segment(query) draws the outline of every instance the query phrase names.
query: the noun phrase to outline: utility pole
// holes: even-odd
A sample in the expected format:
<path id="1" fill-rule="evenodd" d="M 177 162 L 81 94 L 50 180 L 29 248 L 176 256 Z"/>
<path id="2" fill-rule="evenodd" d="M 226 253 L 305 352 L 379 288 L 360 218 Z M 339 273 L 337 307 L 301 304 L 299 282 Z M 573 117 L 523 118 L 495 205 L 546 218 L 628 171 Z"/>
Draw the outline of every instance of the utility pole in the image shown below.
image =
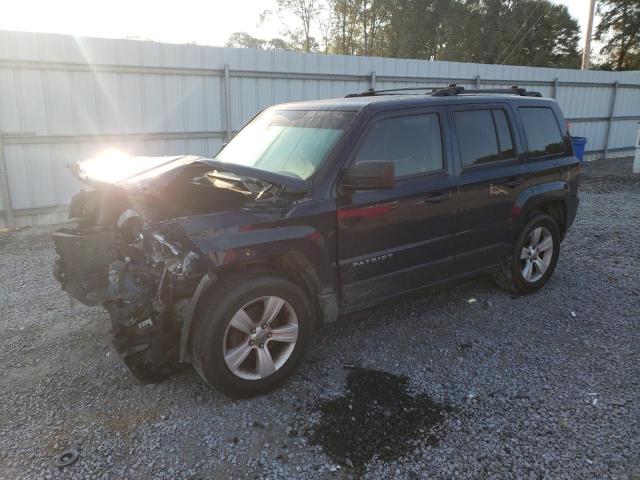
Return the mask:
<path id="1" fill-rule="evenodd" d="M 585 44 L 583 54 L 581 70 L 588 70 L 589 68 L 591 48 L 591 43 L 593 24 L 594 17 L 595 11 L 595 6 L 596 0 L 590 0 L 589 11 L 589 15 L 587 29 L 585 39 Z"/>

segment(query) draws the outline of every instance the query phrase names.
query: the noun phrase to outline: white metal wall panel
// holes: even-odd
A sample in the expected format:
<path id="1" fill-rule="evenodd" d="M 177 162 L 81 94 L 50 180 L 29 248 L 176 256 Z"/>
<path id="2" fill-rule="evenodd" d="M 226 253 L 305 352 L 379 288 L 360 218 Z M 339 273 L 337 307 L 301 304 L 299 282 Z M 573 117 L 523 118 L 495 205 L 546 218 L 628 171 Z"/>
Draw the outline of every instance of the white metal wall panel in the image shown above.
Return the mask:
<path id="1" fill-rule="evenodd" d="M 619 116 L 632 116 L 640 114 L 640 92 L 638 89 L 624 88 L 619 88 L 617 94 L 616 109 L 615 107 L 614 115 Z"/>
<path id="2" fill-rule="evenodd" d="M 0 131 L 13 132 L 17 132 L 21 130 L 21 110 L 18 101 L 18 95 L 16 83 L 14 78 L 16 74 L 15 70 L 9 69 L 0 69 L 0 92 L 2 92 L 0 98 Z"/>
<path id="3" fill-rule="evenodd" d="M 577 123 L 573 123 L 571 127 L 571 133 L 576 136 L 586 137 L 588 140 L 587 150 L 591 151 L 596 150 L 604 150 L 604 143 L 605 129 L 603 129 L 600 122 L 579 122 Z"/>
<path id="4" fill-rule="evenodd" d="M 640 127 L 640 123 L 636 120 L 629 120 L 625 121 L 616 121 L 613 125 L 611 131 L 610 144 L 610 148 L 614 149 L 618 148 L 629 147 L 629 139 L 631 139 L 631 145 L 634 144 L 637 132 Z"/>
<path id="5" fill-rule="evenodd" d="M 80 135 L 95 135 L 100 133 L 101 131 L 98 121 L 98 106 L 96 100 L 96 80 L 92 74 L 87 72 L 71 72 L 70 77 L 70 88 L 73 93 L 73 101 L 70 102 L 74 121 L 75 132 Z"/>
<path id="6" fill-rule="evenodd" d="M 45 101 L 43 87 L 43 72 L 38 70 L 17 70 L 14 80 L 17 84 L 17 98 L 19 106 L 21 109 L 21 131 L 31 134 L 48 135 Z"/>
<path id="7" fill-rule="evenodd" d="M 375 72 L 377 89 L 424 85 L 445 85 L 453 81 L 464 87 L 499 88 L 515 84 L 556 98 L 568 118 L 574 119 L 572 130 L 574 134 L 589 137 L 588 151 L 629 149 L 633 145 L 640 115 L 640 72 L 603 72 L 462 63 L 295 53 L 75 37 L 51 34 L 0 31 L 0 145 L 8 173 L 12 207 L 16 213 L 16 225 L 63 221 L 63 208 L 79 186 L 65 167 L 76 160 L 93 157 L 106 148 L 118 148 L 134 155 L 216 154 L 227 132 L 226 92 L 229 91 L 231 130 L 237 131 L 257 112 L 270 105 L 292 101 L 339 97 L 371 87 L 371 73 Z M 606 137 L 614 81 L 619 83 L 613 116 L 626 118 L 612 120 L 608 145 Z M 226 84 L 223 73 L 225 63 L 230 70 L 230 83 Z M 0 203 L 0 226 L 4 221 L 6 206 Z"/>
<path id="8" fill-rule="evenodd" d="M 8 145 L 4 147 L 4 153 L 7 175 L 9 180 L 10 194 L 13 208 L 16 209 L 28 208 L 32 206 L 32 202 L 28 197 L 31 191 L 30 180 L 30 176 L 31 172 L 30 165 L 25 159 L 24 152 L 24 146 L 20 145 Z"/>

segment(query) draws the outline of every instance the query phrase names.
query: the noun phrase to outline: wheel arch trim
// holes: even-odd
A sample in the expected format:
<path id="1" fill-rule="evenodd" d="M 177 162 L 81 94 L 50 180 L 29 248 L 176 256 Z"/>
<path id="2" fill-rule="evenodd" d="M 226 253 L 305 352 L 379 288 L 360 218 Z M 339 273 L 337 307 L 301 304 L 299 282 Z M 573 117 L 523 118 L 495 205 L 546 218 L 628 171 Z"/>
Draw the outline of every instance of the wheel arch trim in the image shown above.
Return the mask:
<path id="1" fill-rule="evenodd" d="M 286 254 L 267 256 L 252 261 L 240 262 L 208 272 L 200 281 L 196 288 L 183 317 L 183 323 L 180 331 L 179 352 L 179 362 L 191 362 L 191 354 L 189 346 L 193 335 L 193 331 L 202 301 L 206 295 L 215 289 L 215 285 L 227 275 L 244 270 L 259 269 L 282 275 L 289 280 L 303 288 L 309 295 L 309 300 L 313 306 L 316 314 L 316 320 L 330 322 L 335 320 L 338 315 L 337 300 L 335 292 L 323 291 L 322 283 L 310 262 L 302 252 L 293 251 Z"/>
<path id="2" fill-rule="evenodd" d="M 195 290 L 193 295 L 190 300 L 184 316 L 180 333 L 179 354 L 178 360 L 181 362 L 191 362 L 191 353 L 189 349 L 189 342 L 191 337 L 193 324 L 196 317 L 199 305 L 204 293 L 210 291 L 213 286 L 218 280 L 218 276 L 212 272 L 208 272 L 200 281 Z"/>
<path id="3" fill-rule="evenodd" d="M 527 188 L 520 192 L 515 201 L 512 208 L 510 221 L 513 231 L 517 232 L 521 226 L 525 223 L 531 212 L 543 205 L 552 202 L 560 202 L 563 206 L 566 213 L 568 197 L 570 195 L 568 182 L 558 180 L 540 184 Z"/>

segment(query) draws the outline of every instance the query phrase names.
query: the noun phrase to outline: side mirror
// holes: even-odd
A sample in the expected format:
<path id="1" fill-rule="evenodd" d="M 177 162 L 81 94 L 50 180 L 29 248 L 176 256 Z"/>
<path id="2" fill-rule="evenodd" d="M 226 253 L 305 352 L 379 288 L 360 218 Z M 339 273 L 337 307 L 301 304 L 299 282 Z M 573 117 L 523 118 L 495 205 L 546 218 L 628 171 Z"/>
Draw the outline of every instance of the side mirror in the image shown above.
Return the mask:
<path id="1" fill-rule="evenodd" d="M 341 189 L 350 191 L 357 190 L 367 190 L 386 189 L 393 188 L 395 175 L 393 162 L 387 161 L 360 161 L 351 165 L 344 176 L 340 185 Z"/>

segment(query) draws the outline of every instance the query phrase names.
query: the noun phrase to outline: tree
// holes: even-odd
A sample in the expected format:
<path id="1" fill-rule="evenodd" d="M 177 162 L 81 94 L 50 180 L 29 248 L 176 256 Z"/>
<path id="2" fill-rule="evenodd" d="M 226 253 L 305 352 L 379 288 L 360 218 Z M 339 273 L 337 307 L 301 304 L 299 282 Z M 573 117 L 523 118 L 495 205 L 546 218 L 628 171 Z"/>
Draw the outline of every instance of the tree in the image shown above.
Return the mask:
<path id="1" fill-rule="evenodd" d="M 226 47 L 241 48 L 248 48 L 263 49 L 266 42 L 264 40 L 254 37 L 249 34 L 245 32 L 234 32 L 227 41 L 225 45 Z"/>
<path id="2" fill-rule="evenodd" d="M 385 44 L 384 55 L 401 58 L 421 58 L 434 60 L 445 59 L 452 59 L 463 55 L 463 46 L 461 42 L 464 37 L 461 31 L 464 25 L 469 25 L 474 22 L 475 12 L 456 1 L 448 0 L 397 0 L 387 5 L 390 10 L 387 23 L 383 28 Z"/>
<path id="3" fill-rule="evenodd" d="M 333 10 L 334 14 L 333 40 L 334 50 L 335 53 L 347 55 L 354 55 L 356 50 L 357 37 L 356 26 L 356 12 L 354 0 L 335 0 L 330 2 L 329 7 Z"/>
<path id="4" fill-rule="evenodd" d="M 225 45 L 226 47 L 241 48 L 252 48 L 266 50 L 291 51 L 300 51 L 300 49 L 283 39 L 275 37 L 269 40 L 266 40 L 254 37 L 245 32 L 235 32 L 230 36 Z"/>
<path id="5" fill-rule="evenodd" d="M 295 49 L 287 42 L 283 39 L 275 37 L 268 41 L 268 45 L 267 49 L 271 50 L 282 51 L 291 51 Z"/>
<path id="6" fill-rule="evenodd" d="M 601 18 L 594 36 L 596 40 L 602 41 L 606 44 L 600 51 L 606 57 L 603 67 L 618 70 L 625 70 L 640 69 L 640 2 L 636 0 L 601 0 L 598 4 L 598 13 Z"/>
<path id="7" fill-rule="evenodd" d="M 328 0 L 326 5 L 321 4 L 319 8 L 320 13 L 318 22 L 319 30 L 320 30 L 324 53 L 329 53 L 331 46 L 333 27 L 334 29 L 334 12 L 333 5 L 336 0 Z"/>
<path id="8" fill-rule="evenodd" d="M 311 52 L 315 48 L 317 51 L 317 43 L 311 33 L 312 25 L 318 16 L 320 11 L 318 3 L 318 0 L 277 0 L 280 12 L 285 11 L 296 16 L 301 25 L 301 28 L 287 31 L 288 35 L 294 43 L 301 43 L 302 50 L 306 52 Z"/>
<path id="9" fill-rule="evenodd" d="M 547 0 L 520 0 L 512 2 L 511 8 L 504 12 L 500 22 L 512 26 L 507 36 L 514 39 L 510 46 L 504 45 L 499 45 L 503 52 L 502 57 L 485 59 L 490 63 L 495 63 L 552 67 L 569 68 L 579 68 L 580 64 L 579 39 L 579 27 L 576 20 L 571 17 L 566 7 L 562 5 L 556 5 Z M 527 18 L 524 23 L 517 19 Z M 515 26 L 524 27 L 518 31 Z"/>
<path id="10" fill-rule="evenodd" d="M 319 51 L 320 47 L 313 36 L 318 32 L 324 52 L 351 55 L 370 55 L 388 57 L 575 68 L 580 66 L 579 29 L 577 21 L 570 16 L 566 7 L 547 0 L 278 0 L 280 19 L 296 17 L 298 27 L 286 30 L 286 48 L 290 50 Z M 276 48 L 268 41 L 262 48 Z M 632 0 L 607 0 L 611 2 Z M 279 49 L 285 48 L 281 43 Z"/>

